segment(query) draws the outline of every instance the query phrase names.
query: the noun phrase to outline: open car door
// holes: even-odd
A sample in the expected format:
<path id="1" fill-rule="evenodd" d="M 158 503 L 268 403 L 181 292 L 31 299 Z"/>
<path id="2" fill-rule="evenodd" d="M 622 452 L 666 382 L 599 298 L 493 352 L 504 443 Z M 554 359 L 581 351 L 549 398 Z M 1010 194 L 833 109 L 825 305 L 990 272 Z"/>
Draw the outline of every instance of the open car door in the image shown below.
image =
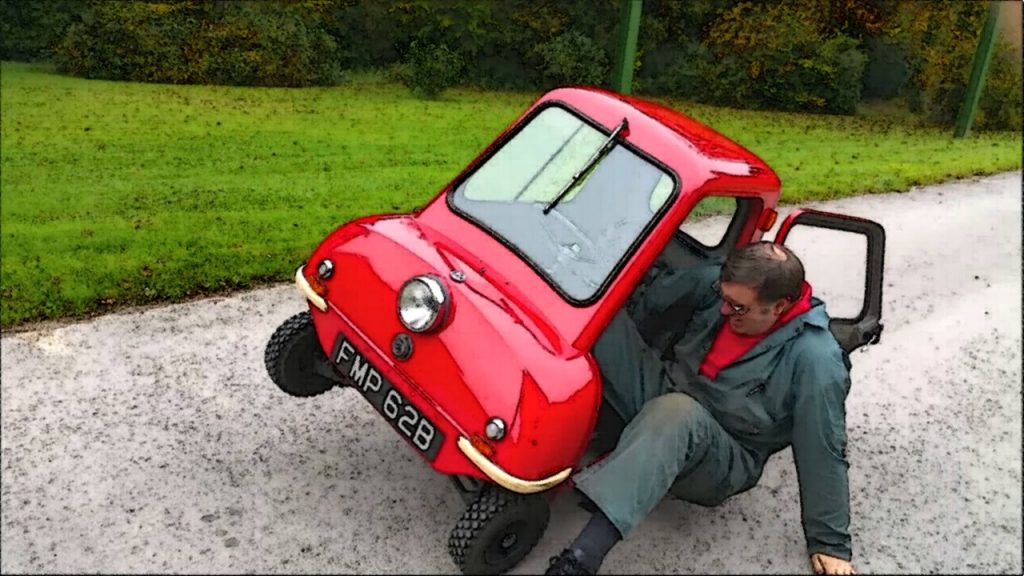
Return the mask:
<path id="1" fill-rule="evenodd" d="M 846 307 L 851 313 L 837 315 L 832 313 L 833 302 L 828 298 L 824 299 L 832 317 L 830 328 L 843 350 L 849 354 L 861 346 L 878 343 L 883 326 L 881 322 L 885 237 L 884 228 L 876 222 L 860 218 L 809 209 L 798 209 L 791 213 L 781 225 L 774 241 L 794 250 L 804 263 L 806 276 L 816 293 L 820 282 L 850 282 L 846 280 L 815 276 L 815 270 L 808 267 L 805 259 L 803 245 L 799 248 L 793 245 L 794 236 L 807 240 L 823 230 L 831 231 L 831 238 L 825 242 L 815 237 L 806 248 L 831 260 L 828 264 L 828 276 L 844 276 L 845 271 L 859 277 L 863 266 L 863 298 L 856 294 L 849 300 L 851 305 Z M 862 246 L 861 252 L 849 251 L 851 247 Z"/>

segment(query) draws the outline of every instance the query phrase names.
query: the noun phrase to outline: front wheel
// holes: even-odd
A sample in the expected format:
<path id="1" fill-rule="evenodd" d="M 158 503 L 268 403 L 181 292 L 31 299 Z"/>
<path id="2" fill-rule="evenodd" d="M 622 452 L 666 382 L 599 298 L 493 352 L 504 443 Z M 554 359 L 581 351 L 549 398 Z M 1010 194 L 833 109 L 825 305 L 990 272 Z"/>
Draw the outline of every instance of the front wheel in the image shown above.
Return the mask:
<path id="1" fill-rule="evenodd" d="M 521 495 L 493 486 L 486 486 L 468 507 L 450 534 L 448 548 L 455 563 L 466 574 L 501 574 L 517 565 L 535 546 L 546 529 L 550 514 L 548 502 L 542 494 Z"/>
<path id="2" fill-rule="evenodd" d="M 329 361 L 321 346 L 309 311 L 304 311 L 289 318 L 278 327 L 270 338 L 265 350 L 265 363 L 268 374 L 277 386 L 290 395 L 300 397 L 309 397 L 324 393 L 341 382 L 334 374 Z"/>

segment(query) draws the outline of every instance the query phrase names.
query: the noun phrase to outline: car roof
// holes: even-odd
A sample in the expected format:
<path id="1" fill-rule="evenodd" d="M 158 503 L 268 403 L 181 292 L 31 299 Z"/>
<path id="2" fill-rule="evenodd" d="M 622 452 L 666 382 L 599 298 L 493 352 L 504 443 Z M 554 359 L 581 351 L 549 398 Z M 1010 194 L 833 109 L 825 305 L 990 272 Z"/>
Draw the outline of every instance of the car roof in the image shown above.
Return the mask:
<path id="1" fill-rule="evenodd" d="M 651 101 L 594 87 L 574 86 L 556 89 L 546 93 L 536 102 L 535 107 L 550 102 L 561 102 L 611 128 L 618 124 L 624 114 L 630 117 L 630 132 L 627 139 L 673 169 L 683 180 L 682 193 L 706 195 L 726 193 L 737 193 L 771 197 L 769 204 L 774 204 L 781 190 L 781 183 L 775 172 L 756 154 L 712 128 L 680 112 Z M 636 121 L 642 117 L 650 120 L 643 123 Z"/>

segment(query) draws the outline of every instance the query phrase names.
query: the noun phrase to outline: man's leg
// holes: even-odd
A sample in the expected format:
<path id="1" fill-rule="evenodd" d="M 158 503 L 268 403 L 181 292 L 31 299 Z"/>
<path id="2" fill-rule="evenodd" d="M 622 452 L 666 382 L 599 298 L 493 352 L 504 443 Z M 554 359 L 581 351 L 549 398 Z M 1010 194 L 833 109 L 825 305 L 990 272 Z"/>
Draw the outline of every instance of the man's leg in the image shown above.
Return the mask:
<path id="1" fill-rule="evenodd" d="M 668 391 L 664 365 L 658 352 L 646 344 L 630 316 L 623 310 L 618 313 L 594 345 L 593 354 L 602 373 L 603 397 L 622 418 L 625 422 L 629 422 L 639 413 L 646 402 Z"/>
<path id="2" fill-rule="evenodd" d="M 708 505 L 717 504 L 730 495 L 746 488 L 760 476 L 760 467 L 752 456 L 731 436 L 727 433 L 708 411 L 690 396 L 677 392 L 664 395 L 650 401 L 624 431 L 617 447 L 605 460 L 579 474 L 575 480 L 577 487 L 595 503 L 626 537 L 659 502 L 677 481 L 692 477 L 694 490 L 687 493 L 682 484 L 675 487 L 688 500 Z"/>
<path id="3" fill-rule="evenodd" d="M 649 347 L 640 335 L 635 323 L 625 310 L 621 310 L 615 317 L 594 345 L 593 353 L 602 374 L 603 390 L 603 399 L 627 423 L 636 417 L 647 402 L 668 391 L 664 365 L 657 351 Z M 623 536 L 599 509 L 575 541 L 558 557 L 553 558 L 547 574 L 563 574 L 586 573 L 596 571 L 601 559 Z M 580 563 L 581 559 L 587 563 L 581 570 Z"/>
<path id="4" fill-rule="evenodd" d="M 596 526 L 595 532 L 601 533 L 601 515 L 624 537 L 630 533 L 662 499 L 679 479 L 682 483 L 675 486 L 687 499 L 708 505 L 720 502 L 730 495 L 749 487 L 760 476 L 760 465 L 718 423 L 709 412 L 690 396 L 676 392 L 660 396 L 645 404 L 639 414 L 627 425 L 615 450 L 602 462 L 580 473 L 575 480 L 577 487 L 599 507 L 600 511 L 591 522 Z M 575 542 L 568 552 L 575 550 L 577 563 L 590 573 L 596 572 L 607 550 L 603 550 L 600 558 L 587 557 L 587 543 Z M 693 478 L 693 490 L 686 491 L 684 479 Z"/>

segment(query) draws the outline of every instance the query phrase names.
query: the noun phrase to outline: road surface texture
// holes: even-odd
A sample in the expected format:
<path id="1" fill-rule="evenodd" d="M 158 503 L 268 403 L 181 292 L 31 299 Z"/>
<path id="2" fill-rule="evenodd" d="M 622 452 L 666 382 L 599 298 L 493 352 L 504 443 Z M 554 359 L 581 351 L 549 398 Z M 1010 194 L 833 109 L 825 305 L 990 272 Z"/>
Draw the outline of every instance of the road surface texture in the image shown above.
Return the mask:
<path id="1" fill-rule="evenodd" d="M 83 322 L 42 324 L 2 336 L 2 572 L 7 573 L 454 573 L 446 548 L 448 532 L 464 508 L 448 479 L 432 471 L 354 390 L 337 390 L 313 399 L 293 399 L 274 388 L 263 367 L 264 346 L 276 325 L 307 306 L 292 284 L 230 296 L 126 311 Z M 881 221 L 888 233 L 882 342 L 854 353 L 853 387 L 847 404 L 854 563 L 861 573 L 1022 573 L 1021 173 L 1015 172 L 888 195 L 878 195 L 810 205 Z M 712 510 L 669 499 L 608 556 L 601 573 L 810 573 L 800 523 L 797 482 L 789 449 L 772 458 L 759 485 Z M 513 573 L 539 573 L 589 518 L 569 492 L 555 502 L 547 535 Z M 799 248 L 819 294 L 845 274 L 857 274 L 855 243 L 833 240 Z"/>

